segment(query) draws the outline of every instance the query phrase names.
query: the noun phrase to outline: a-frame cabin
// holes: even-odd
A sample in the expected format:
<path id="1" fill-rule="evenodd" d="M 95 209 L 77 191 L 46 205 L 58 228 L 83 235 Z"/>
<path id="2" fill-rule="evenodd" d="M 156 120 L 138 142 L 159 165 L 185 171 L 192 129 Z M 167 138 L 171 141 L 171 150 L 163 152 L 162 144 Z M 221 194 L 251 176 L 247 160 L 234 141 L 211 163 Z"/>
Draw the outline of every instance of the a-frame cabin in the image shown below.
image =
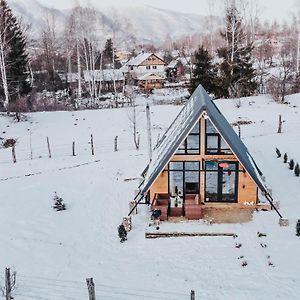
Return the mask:
<path id="1" fill-rule="evenodd" d="M 266 195 L 268 201 L 272 204 L 272 200 L 261 178 L 262 174 L 248 150 L 231 126 L 215 105 L 201 85 L 196 90 L 170 126 L 154 150 L 151 161 L 143 173 L 144 181 L 140 188 L 140 195 L 147 197 L 153 208 L 157 207 L 162 211 L 161 220 L 167 220 L 169 216 L 183 216 L 189 219 L 202 219 L 203 207 L 227 208 L 232 207 L 239 208 L 250 207 L 255 208 L 259 205 L 258 188 Z"/>

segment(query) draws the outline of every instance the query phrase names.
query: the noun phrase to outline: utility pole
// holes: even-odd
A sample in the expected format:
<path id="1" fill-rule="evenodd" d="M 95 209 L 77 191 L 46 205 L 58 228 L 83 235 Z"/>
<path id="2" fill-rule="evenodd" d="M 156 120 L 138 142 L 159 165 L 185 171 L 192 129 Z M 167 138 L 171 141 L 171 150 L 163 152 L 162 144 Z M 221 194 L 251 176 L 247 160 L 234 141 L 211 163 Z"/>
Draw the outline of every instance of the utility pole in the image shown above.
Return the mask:
<path id="1" fill-rule="evenodd" d="M 150 107 L 148 103 L 146 107 L 147 123 L 148 139 L 148 144 L 149 158 L 149 162 L 151 162 L 152 158 L 152 144 L 151 127 L 151 122 Z"/>
<path id="2" fill-rule="evenodd" d="M 93 280 L 93 278 L 88 278 L 86 279 L 88 290 L 89 296 L 89 300 L 96 300 L 95 291 L 95 286 Z"/>

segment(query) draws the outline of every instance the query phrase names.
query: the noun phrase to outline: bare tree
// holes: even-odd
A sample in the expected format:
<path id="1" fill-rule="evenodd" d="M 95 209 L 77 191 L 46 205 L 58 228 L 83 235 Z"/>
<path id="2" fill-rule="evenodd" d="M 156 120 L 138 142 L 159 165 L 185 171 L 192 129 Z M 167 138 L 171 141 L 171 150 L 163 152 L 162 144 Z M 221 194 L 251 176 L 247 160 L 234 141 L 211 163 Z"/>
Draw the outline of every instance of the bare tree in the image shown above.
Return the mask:
<path id="1" fill-rule="evenodd" d="M 126 96 L 131 104 L 131 108 L 129 112 L 128 110 L 128 117 L 131 124 L 133 136 L 133 139 L 136 150 L 139 150 L 140 146 L 140 136 L 137 129 L 137 113 L 136 106 L 137 108 L 136 101 L 136 95 L 134 91 L 135 90 L 128 90 L 126 94 Z"/>

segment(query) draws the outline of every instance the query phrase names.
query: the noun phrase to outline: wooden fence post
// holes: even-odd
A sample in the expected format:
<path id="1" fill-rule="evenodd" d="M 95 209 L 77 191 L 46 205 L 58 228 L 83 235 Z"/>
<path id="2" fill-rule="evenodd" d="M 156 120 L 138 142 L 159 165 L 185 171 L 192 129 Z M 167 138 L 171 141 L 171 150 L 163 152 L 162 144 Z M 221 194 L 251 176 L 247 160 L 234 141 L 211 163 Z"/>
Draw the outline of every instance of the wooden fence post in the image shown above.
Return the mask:
<path id="1" fill-rule="evenodd" d="M 30 148 L 30 158 L 32 161 L 33 157 L 32 142 L 32 135 L 31 130 L 29 130 L 29 134 Z"/>
<path id="2" fill-rule="evenodd" d="M 114 151 L 117 152 L 118 150 L 118 136 L 116 136 L 114 142 Z"/>
<path id="3" fill-rule="evenodd" d="M 238 125 L 238 135 L 240 139 L 241 137 L 241 127 L 242 126 Z"/>
<path id="4" fill-rule="evenodd" d="M 191 290 L 191 300 L 195 300 L 195 291 L 193 290 Z"/>
<path id="5" fill-rule="evenodd" d="M 94 143 L 93 136 L 91 133 L 91 145 L 92 155 L 94 156 L 95 155 L 94 148 Z"/>
<path id="6" fill-rule="evenodd" d="M 277 133 L 282 133 L 282 117 L 280 113 L 279 118 L 278 130 Z"/>
<path id="7" fill-rule="evenodd" d="M 5 271 L 5 294 L 6 300 L 10 300 L 12 299 L 11 296 L 11 283 L 10 268 L 6 268 Z"/>
<path id="8" fill-rule="evenodd" d="M 75 141 L 73 141 L 72 148 L 72 155 L 75 156 L 76 156 L 75 149 Z"/>
<path id="9" fill-rule="evenodd" d="M 16 158 L 15 145 L 15 143 L 12 147 L 12 151 L 13 163 L 16 163 L 17 162 Z"/>
<path id="10" fill-rule="evenodd" d="M 89 300 L 96 300 L 95 291 L 95 284 L 94 286 L 93 278 L 87 278 L 86 281 L 88 289 L 89 296 Z"/>
<path id="11" fill-rule="evenodd" d="M 47 137 L 47 141 L 48 153 L 50 159 L 52 157 L 51 152 L 50 144 L 49 137 Z"/>

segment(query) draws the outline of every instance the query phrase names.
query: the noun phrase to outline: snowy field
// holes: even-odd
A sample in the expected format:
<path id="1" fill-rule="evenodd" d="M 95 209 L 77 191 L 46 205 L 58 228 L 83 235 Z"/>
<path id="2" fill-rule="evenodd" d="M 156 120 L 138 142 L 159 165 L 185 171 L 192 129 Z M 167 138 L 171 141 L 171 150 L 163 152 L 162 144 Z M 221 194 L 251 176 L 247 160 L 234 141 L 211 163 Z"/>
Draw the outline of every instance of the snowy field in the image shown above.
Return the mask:
<path id="1" fill-rule="evenodd" d="M 117 234 L 117 227 L 128 212 L 128 204 L 137 188 L 139 175 L 147 163 L 146 115 L 144 106 L 138 107 L 137 123 L 141 138 L 141 149 L 135 151 L 132 134 L 132 125 L 128 118 L 132 115 L 130 108 L 92 111 L 35 113 L 28 115 L 28 122 L 15 123 L 7 117 L 0 116 L 0 138 L 18 138 L 16 150 L 17 163 L 13 165 L 10 149 L 0 149 L 0 271 L 0 286 L 4 285 L 4 267 L 14 267 L 17 272 L 17 286 L 13 293 L 14 299 L 23 300 L 36 300 L 88 299 L 85 278 L 94 277 L 97 299 L 177 299 L 190 299 L 190 289 L 196 290 L 196 299 L 215 300 L 300 299 L 300 238 L 295 237 L 295 224 L 300 215 L 299 181 L 282 161 L 276 158 L 275 147 L 300 164 L 300 94 L 289 97 L 290 105 L 276 104 L 266 96 L 262 96 L 243 99 L 241 107 L 237 109 L 235 100 L 217 100 L 218 106 L 230 122 L 249 120 L 253 124 L 241 126 L 242 138 L 267 178 L 267 183 L 272 189 L 275 200 L 280 200 L 280 212 L 290 220 L 290 227 L 279 227 L 276 212 L 255 212 L 253 221 L 245 224 L 204 225 L 196 222 L 173 225 L 192 230 L 207 227 L 207 231 L 235 232 L 239 237 L 195 237 L 146 240 L 144 237 L 149 218 L 148 207 L 139 207 L 139 214 L 133 218 L 133 231 L 129 234 L 127 243 L 120 244 Z M 152 106 L 153 141 L 163 133 L 179 111 L 181 106 Z M 54 191 L 65 200 L 67 211 L 55 212 L 52 208 Z M 281 113 L 283 118 L 283 134 L 277 134 L 278 117 Z M 95 155 L 91 155 L 90 134 L 94 135 Z M 48 158 L 46 137 L 50 140 L 52 159 Z M 114 136 L 118 136 L 119 152 L 114 152 Z M 72 144 L 75 140 L 76 157 L 72 157 Z M 267 237 L 257 238 L 257 231 L 266 233 Z M 242 261 L 247 261 L 248 265 L 242 268 Z M 243 244 L 239 249 L 235 247 L 236 243 Z M 163 224 L 162 229 L 172 225 Z"/>

